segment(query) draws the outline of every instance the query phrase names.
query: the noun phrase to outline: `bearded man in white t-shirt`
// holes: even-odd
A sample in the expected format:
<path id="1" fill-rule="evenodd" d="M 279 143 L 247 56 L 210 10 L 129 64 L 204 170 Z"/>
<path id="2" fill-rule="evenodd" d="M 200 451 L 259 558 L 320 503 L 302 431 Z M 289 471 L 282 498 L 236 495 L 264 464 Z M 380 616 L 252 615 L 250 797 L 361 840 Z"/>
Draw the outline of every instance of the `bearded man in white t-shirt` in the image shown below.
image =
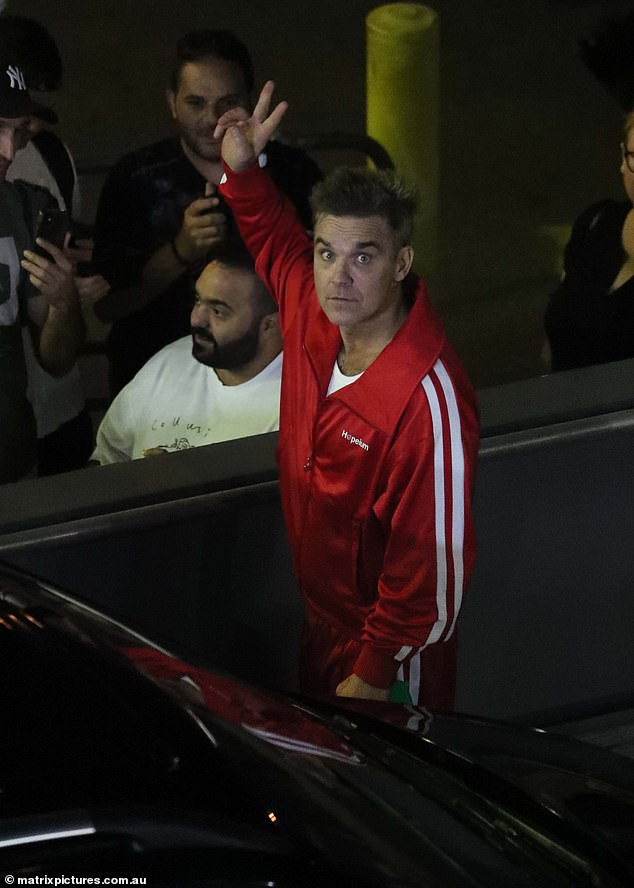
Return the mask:
<path id="1" fill-rule="evenodd" d="M 278 430 L 282 355 L 282 345 L 277 309 L 266 288 L 255 273 L 251 257 L 239 246 L 218 256 L 205 267 L 196 284 L 196 299 L 191 315 L 191 335 L 171 343 L 149 360 L 133 379 L 114 399 L 98 430 L 96 446 L 91 461 L 102 465 L 166 453 L 212 443 Z"/>

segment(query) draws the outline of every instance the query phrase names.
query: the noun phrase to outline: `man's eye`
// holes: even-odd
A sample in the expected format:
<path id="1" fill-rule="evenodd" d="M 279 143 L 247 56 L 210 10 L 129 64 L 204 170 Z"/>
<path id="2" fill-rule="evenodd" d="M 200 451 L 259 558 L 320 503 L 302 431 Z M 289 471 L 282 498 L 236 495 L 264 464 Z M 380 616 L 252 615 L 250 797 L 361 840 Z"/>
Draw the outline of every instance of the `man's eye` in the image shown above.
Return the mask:
<path id="1" fill-rule="evenodd" d="M 204 103 L 202 99 L 198 98 L 191 97 L 186 100 L 186 104 L 193 109 L 199 109 L 203 107 Z"/>
<path id="2" fill-rule="evenodd" d="M 220 116 L 227 111 L 239 107 L 243 106 L 241 99 L 236 96 L 228 96 L 219 100 L 216 106 L 216 112 L 218 116 Z"/>
<path id="3" fill-rule="evenodd" d="M 333 255 L 332 251 L 328 250 L 321 250 L 320 252 L 320 256 L 322 260 L 328 262 L 332 260 L 333 259 Z"/>
<path id="4" fill-rule="evenodd" d="M 370 262 L 371 258 L 368 254 L 362 253 L 357 256 L 357 262 L 360 264 L 366 264 Z"/>

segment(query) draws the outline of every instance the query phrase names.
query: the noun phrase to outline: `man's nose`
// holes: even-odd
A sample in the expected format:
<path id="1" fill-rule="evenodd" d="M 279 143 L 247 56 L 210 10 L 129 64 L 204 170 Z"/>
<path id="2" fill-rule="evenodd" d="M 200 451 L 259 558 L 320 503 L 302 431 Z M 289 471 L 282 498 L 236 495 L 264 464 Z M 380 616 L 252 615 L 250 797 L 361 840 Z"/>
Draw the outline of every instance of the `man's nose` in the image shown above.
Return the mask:
<path id="1" fill-rule="evenodd" d="M 205 314 L 200 305 L 194 305 L 191 312 L 190 319 L 190 323 L 192 327 L 205 328 L 207 325 Z"/>
<path id="2" fill-rule="evenodd" d="M 333 276 L 334 283 L 342 284 L 349 283 L 351 279 L 349 264 L 345 258 L 336 259 Z"/>
<path id="3" fill-rule="evenodd" d="M 215 128 L 218 119 L 218 115 L 216 111 L 215 106 L 210 103 L 206 103 L 204 108 L 202 112 L 202 118 L 206 125 L 212 126 Z"/>

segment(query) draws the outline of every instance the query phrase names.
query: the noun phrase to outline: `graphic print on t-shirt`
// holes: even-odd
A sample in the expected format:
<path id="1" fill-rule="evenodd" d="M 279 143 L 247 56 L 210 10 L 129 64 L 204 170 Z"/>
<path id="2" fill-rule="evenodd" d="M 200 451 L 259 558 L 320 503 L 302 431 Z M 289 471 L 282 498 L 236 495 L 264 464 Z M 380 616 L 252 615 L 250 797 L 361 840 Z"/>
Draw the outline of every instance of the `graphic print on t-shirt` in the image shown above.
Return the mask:
<path id="1" fill-rule="evenodd" d="M 14 239 L 10 237 L 0 237 L 0 326 L 12 326 L 16 323 L 18 312 L 17 284 L 19 277 L 19 262 Z"/>
<path id="2" fill-rule="evenodd" d="M 143 457 L 154 456 L 177 451 L 191 449 L 196 445 L 189 442 L 188 438 L 182 437 L 180 438 L 176 438 L 169 444 L 162 444 L 153 446 L 143 450 Z"/>

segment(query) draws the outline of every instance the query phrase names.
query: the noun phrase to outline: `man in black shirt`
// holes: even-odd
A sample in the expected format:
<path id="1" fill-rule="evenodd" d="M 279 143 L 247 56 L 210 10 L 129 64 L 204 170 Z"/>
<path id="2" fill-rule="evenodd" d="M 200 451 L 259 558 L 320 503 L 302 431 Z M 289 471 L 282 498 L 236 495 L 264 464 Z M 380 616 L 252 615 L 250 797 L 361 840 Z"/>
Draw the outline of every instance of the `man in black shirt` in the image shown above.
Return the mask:
<path id="1" fill-rule="evenodd" d="M 110 172 L 100 199 L 95 228 L 95 263 L 112 288 L 94 307 L 101 320 L 113 323 L 108 343 L 112 395 L 116 394 L 149 358 L 168 343 L 188 333 L 195 281 L 217 247 L 239 237 L 230 210 L 215 191 L 222 175 L 219 146 L 213 135 L 218 118 L 231 107 L 251 109 L 254 81 L 252 63 L 246 48 L 230 31 L 195 31 L 179 40 L 175 69 L 166 98 L 179 131 L 178 137 L 143 148 L 121 159 Z M 269 169 L 274 180 L 296 206 L 307 228 L 312 224 L 308 199 L 314 184 L 322 177 L 318 167 L 302 152 L 272 140 L 259 162 Z"/>

